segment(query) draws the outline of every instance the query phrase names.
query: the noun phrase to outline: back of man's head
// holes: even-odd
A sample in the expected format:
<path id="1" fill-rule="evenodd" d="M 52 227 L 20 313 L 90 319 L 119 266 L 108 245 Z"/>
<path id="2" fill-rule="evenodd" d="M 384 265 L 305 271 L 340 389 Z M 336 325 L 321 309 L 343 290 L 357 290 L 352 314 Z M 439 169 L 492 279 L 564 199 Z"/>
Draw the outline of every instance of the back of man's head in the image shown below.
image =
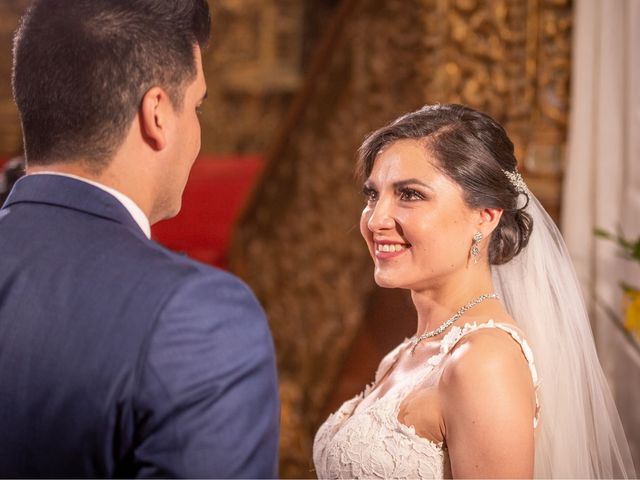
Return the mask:
<path id="1" fill-rule="evenodd" d="M 24 139 L 25 156 L 29 165 L 47 165 L 81 160 L 96 173 L 104 168 L 123 141 L 140 105 L 144 93 L 153 86 L 160 86 L 167 91 L 176 110 L 181 108 L 184 85 L 195 77 L 194 46 L 206 47 L 211 26 L 207 0 L 35 0 L 23 18 L 14 40 L 13 81 L 14 97 L 21 117 Z"/>

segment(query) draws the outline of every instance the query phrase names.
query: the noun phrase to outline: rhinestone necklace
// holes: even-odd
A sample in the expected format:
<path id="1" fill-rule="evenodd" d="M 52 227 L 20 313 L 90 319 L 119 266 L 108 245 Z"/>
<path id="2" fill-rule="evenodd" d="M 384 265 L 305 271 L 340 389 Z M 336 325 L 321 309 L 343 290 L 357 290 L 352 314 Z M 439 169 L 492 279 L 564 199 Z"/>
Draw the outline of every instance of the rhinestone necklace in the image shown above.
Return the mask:
<path id="1" fill-rule="evenodd" d="M 491 294 L 484 294 L 461 307 L 455 314 L 443 323 L 436 329 L 411 339 L 411 354 L 413 354 L 418 344 L 424 340 L 438 335 L 442 333 L 457 320 L 467 311 L 487 299 L 496 299 L 500 297 L 497 294 L 493 293 Z"/>

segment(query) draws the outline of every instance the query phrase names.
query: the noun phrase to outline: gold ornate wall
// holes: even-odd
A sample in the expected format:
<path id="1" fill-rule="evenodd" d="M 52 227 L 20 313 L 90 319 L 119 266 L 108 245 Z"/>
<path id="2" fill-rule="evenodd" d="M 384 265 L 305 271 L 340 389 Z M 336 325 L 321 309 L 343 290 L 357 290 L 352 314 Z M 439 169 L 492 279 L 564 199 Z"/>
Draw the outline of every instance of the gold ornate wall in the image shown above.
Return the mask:
<path id="1" fill-rule="evenodd" d="M 358 223 L 362 202 L 352 175 L 356 150 L 365 134 L 404 112 L 432 102 L 463 102 L 486 111 L 505 124 L 513 139 L 529 185 L 556 216 L 559 208 L 560 154 L 565 144 L 570 66 L 571 6 L 570 0 L 402 0 L 343 0 L 306 81 L 270 150 L 267 169 L 236 231 L 233 255 L 234 267 L 254 289 L 268 312 L 278 352 L 283 407 L 282 470 L 283 476 L 312 477 L 311 440 L 324 408 L 373 292 L 368 254 L 359 236 Z"/>
<path id="2" fill-rule="evenodd" d="M 294 94 L 299 88 L 302 79 L 303 61 L 303 40 L 305 36 L 305 2 L 297 0 L 211 0 L 212 16 L 212 41 L 204 62 L 209 94 L 202 119 L 203 134 L 202 152 L 227 154 L 262 153 L 271 139 Z"/>

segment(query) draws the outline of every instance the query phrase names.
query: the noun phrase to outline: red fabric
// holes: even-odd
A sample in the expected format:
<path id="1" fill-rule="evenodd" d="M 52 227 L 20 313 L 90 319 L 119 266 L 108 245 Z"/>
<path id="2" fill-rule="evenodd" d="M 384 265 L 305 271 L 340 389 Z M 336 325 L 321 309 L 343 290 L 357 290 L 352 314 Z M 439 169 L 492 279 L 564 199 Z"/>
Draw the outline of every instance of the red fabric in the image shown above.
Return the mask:
<path id="1" fill-rule="evenodd" d="M 5 163 L 9 161 L 11 159 L 15 157 L 13 156 L 8 155 L 4 154 L 6 155 L 0 155 L 0 173 L 1 173 L 4 167 Z"/>
<path id="2" fill-rule="evenodd" d="M 199 157 L 192 170 L 184 193 L 181 212 L 174 218 L 157 224 L 152 227 L 152 235 L 155 240 L 173 250 L 187 253 L 192 258 L 224 268 L 227 266 L 227 252 L 232 231 L 235 221 L 263 167 L 263 158 L 258 156 L 245 157 Z"/>

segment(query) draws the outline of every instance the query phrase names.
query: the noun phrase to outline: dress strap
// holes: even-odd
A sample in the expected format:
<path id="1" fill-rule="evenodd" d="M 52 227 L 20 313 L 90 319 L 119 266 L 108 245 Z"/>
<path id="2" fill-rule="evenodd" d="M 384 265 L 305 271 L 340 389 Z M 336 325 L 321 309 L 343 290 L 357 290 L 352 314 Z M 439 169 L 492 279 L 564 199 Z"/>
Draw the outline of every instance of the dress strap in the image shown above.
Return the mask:
<path id="1" fill-rule="evenodd" d="M 497 323 L 492 320 L 479 324 L 475 323 L 467 323 L 462 327 L 454 326 L 448 334 L 442 339 L 439 360 L 458 344 L 462 338 L 470 333 L 481 329 L 496 328 L 504 331 L 509 334 L 512 339 L 518 343 L 527 362 L 533 382 L 535 392 L 536 410 L 533 422 L 535 428 L 537 427 L 540 413 L 540 405 L 538 395 L 538 391 L 540 383 L 534 359 L 533 351 L 518 329 L 510 325 L 501 323 Z"/>

